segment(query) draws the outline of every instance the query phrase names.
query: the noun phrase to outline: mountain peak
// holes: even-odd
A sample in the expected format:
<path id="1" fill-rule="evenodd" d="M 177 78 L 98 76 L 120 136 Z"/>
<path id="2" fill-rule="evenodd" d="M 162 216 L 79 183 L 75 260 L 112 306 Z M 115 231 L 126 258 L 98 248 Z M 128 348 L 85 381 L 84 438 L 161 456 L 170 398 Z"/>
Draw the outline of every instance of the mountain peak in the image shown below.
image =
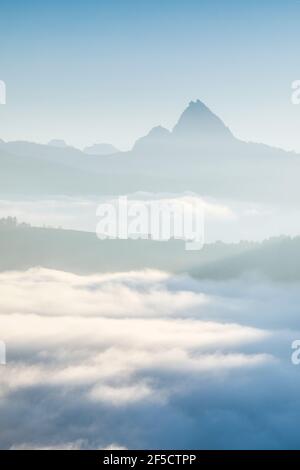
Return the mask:
<path id="1" fill-rule="evenodd" d="M 225 125 L 222 120 L 211 111 L 204 103 L 199 100 L 191 101 L 180 117 L 178 122 L 173 129 L 173 134 L 181 138 L 209 140 L 213 139 L 220 140 L 224 140 L 224 138 L 233 137 L 231 132 Z"/>
<path id="2" fill-rule="evenodd" d="M 84 153 L 91 155 L 97 155 L 101 156 L 105 155 L 106 156 L 121 152 L 120 151 L 120 150 L 115 147 L 111 144 L 107 143 L 98 143 L 84 148 Z"/>
<path id="3" fill-rule="evenodd" d="M 48 142 L 49 147 L 50 146 L 60 148 L 66 148 L 67 146 L 67 145 L 65 141 L 61 139 L 53 139 Z"/>
<path id="4" fill-rule="evenodd" d="M 170 132 L 165 128 L 160 125 L 153 127 L 148 134 L 148 137 L 155 138 L 163 138 L 168 136 Z"/>
<path id="5" fill-rule="evenodd" d="M 137 140 L 134 146 L 134 150 L 139 149 L 151 148 L 153 151 L 153 147 L 162 145 L 167 142 L 168 139 L 170 135 L 170 131 L 163 127 L 159 125 L 152 128 L 149 133 L 145 136 Z"/>

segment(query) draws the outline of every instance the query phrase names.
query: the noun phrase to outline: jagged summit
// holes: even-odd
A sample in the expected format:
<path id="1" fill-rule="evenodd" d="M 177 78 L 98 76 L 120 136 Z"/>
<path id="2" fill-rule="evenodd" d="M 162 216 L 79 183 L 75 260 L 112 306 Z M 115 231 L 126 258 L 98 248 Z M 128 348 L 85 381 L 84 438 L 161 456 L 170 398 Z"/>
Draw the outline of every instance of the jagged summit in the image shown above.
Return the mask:
<path id="1" fill-rule="evenodd" d="M 197 148 L 202 146 L 223 144 L 230 143 L 234 140 L 234 136 L 219 117 L 212 112 L 203 102 L 198 99 L 195 101 L 191 101 L 188 106 L 181 115 L 177 123 L 171 132 L 162 126 L 157 126 L 151 129 L 149 133 L 137 141 L 133 150 L 153 151 L 155 147 L 163 146 L 175 150 L 182 147 L 182 143 L 187 147 Z"/>
<path id="2" fill-rule="evenodd" d="M 173 135 L 182 138 L 196 139 L 198 140 L 202 138 L 212 139 L 214 138 L 218 139 L 231 138 L 233 137 L 231 132 L 225 125 L 222 120 L 211 111 L 204 103 L 199 100 L 191 101 L 180 117 L 178 122 L 173 129 Z"/>

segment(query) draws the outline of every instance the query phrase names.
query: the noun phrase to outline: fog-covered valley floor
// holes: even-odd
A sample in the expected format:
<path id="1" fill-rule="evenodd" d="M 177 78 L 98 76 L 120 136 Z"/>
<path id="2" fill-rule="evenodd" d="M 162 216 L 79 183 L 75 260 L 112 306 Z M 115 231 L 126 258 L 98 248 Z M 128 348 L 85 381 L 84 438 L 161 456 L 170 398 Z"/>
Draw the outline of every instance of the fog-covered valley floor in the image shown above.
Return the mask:
<path id="1" fill-rule="evenodd" d="M 300 417 L 299 391 L 300 368 L 291 363 L 291 342 L 300 337 L 298 322 L 300 297 L 299 284 L 243 279 L 216 281 L 197 280 L 185 275 L 174 275 L 163 271 L 145 270 L 106 274 L 82 275 L 41 268 L 34 269 L 0 273 L 0 319 L 1 337 L 7 344 L 7 366 L 0 366 L 0 440 L 2 448 L 206 448 L 298 448 L 297 424 Z"/>

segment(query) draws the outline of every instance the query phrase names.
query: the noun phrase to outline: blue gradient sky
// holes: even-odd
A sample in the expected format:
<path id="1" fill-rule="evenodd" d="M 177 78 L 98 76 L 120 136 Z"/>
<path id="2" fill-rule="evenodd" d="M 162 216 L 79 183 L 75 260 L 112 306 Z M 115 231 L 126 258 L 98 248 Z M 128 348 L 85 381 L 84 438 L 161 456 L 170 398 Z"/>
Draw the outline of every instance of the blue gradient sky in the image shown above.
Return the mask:
<path id="1" fill-rule="evenodd" d="M 300 107 L 290 104 L 291 82 L 300 78 L 300 1 L 294 0 L 227 1 L 175 0 L 115 0 L 57 1 L 53 2 L 1 0 L 0 31 L 0 78 L 7 83 L 7 105 L 0 107 L 0 137 L 7 140 L 22 139 L 45 142 L 52 138 L 64 138 L 68 143 L 78 146 L 105 141 L 125 149 L 157 123 L 171 128 L 190 99 L 200 98 L 220 116 L 239 138 L 258 141 L 300 151 Z"/>

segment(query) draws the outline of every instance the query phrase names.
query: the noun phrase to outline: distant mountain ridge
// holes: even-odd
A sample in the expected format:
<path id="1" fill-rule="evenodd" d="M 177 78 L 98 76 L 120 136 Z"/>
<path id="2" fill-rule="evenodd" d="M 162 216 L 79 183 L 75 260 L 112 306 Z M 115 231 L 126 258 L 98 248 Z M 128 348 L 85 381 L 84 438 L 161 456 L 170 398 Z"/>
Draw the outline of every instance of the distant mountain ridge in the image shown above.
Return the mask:
<path id="1" fill-rule="evenodd" d="M 48 145 L 53 147 L 64 148 L 68 147 L 68 146 L 64 140 L 60 139 L 53 139 L 48 142 Z"/>
<path id="2" fill-rule="evenodd" d="M 233 135 L 220 118 L 213 113 L 206 105 L 199 100 L 189 102 L 188 106 L 181 115 L 177 123 L 171 131 L 161 126 L 153 127 L 148 134 L 137 141 L 134 148 L 139 148 L 140 143 L 152 145 L 155 142 L 160 144 L 165 143 L 178 145 L 182 140 L 184 145 L 202 147 L 216 142 L 221 143 L 227 142 L 234 139 Z"/>
<path id="3" fill-rule="evenodd" d="M 277 201 L 294 204 L 300 196 L 300 190 L 298 182 L 300 171 L 300 156 L 291 152 L 287 152 L 260 144 L 248 143 L 237 140 L 220 118 L 200 101 L 196 100 L 189 103 L 171 132 L 160 126 L 153 128 L 148 134 L 137 141 L 131 151 L 114 153 L 102 158 L 97 155 L 89 155 L 72 147 L 35 144 L 27 142 L 0 142 L 0 192 L 4 195 L 9 187 L 10 192 L 18 194 L 63 194 L 67 195 L 90 194 L 96 195 L 107 194 L 121 194 L 138 191 L 159 192 L 175 192 L 190 191 L 215 197 L 224 197 L 244 200 Z"/>
<path id="4" fill-rule="evenodd" d="M 179 119 L 173 130 L 173 134 L 177 137 L 193 139 L 201 141 L 201 139 L 232 139 L 233 137 L 232 133 L 225 125 L 221 119 L 217 116 L 203 103 L 199 100 L 191 101 L 188 106 Z"/>
<path id="5" fill-rule="evenodd" d="M 0 271 L 13 270 L 24 270 L 36 266 L 40 266 L 52 269 L 82 273 L 92 273 L 146 269 L 158 269 L 180 273 L 188 273 L 197 278 L 217 280 L 235 279 L 245 276 L 284 282 L 300 281 L 300 266 L 299 262 L 300 242 L 300 237 L 278 237 L 261 242 L 244 242 L 227 244 L 221 242 L 205 245 L 203 250 L 190 252 L 184 250 L 184 241 L 172 240 L 163 242 L 147 240 L 108 240 L 100 241 L 94 233 L 46 228 L 37 228 L 22 224 L 18 225 L 15 218 L 0 219 Z"/>
<path id="6" fill-rule="evenodd" d="M 113 154 L 121 152 L 117 148 L 110 144 L 106 143 L 97 143 L 99 144 L 94 144 L 90 146 L 84 148 L 84 153 L 86 153 L 90 155 L 95 155 L 104 156 Z"/>

